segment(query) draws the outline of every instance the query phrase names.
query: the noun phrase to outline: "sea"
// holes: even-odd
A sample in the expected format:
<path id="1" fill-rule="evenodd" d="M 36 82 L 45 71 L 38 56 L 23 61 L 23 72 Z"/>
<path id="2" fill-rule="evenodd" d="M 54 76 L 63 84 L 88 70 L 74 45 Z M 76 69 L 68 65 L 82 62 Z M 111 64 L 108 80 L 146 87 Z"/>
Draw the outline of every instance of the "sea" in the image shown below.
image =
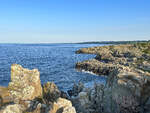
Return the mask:
<path id="1" fill-rule="evenodd" d="M 87 54 L 75 54 L 75 51 L 81 48 L 84 48 L 96 46 L 103 46 L 107 44 L 0 44 L 0 85 L 3 86 L 7 86 L 10 81 L 10 77 L 11 75 L 10 71 L 12 63 L 13 64 L 19 64 L 23 66 L 25 68 L 32 69 L 36 68 L 40 71 L 40 75 L 41 83 L 43 84 L 49 81 L 53 82 L 57 85 L 60 90 L 66 91 L 70 89 L 71 89 L 75 82 L 76 83 L 81 82 L 85 84 L 85 86 L 89 87 L 95 83 L 100 83 L 105 84 L 106 80 L 107 79 L 103 76 L 98 76 L 90 72 L 80 71 L 76 70 L 75 67 L 75 63 L 90 59 L 95 57 L 95 55 Z"/>

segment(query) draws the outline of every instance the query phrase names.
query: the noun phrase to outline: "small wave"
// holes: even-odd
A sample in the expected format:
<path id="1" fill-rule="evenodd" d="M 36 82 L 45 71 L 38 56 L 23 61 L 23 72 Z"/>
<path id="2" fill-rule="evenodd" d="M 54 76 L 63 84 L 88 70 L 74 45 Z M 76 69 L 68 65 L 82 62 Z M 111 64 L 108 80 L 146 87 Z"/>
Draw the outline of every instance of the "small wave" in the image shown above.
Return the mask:
<path id="1" fill-rule="evenodd" d="M 86 73 L 87 73 L 98 76 L 98 75 L 90 71 L 82 70 L 80 71 Z"/>

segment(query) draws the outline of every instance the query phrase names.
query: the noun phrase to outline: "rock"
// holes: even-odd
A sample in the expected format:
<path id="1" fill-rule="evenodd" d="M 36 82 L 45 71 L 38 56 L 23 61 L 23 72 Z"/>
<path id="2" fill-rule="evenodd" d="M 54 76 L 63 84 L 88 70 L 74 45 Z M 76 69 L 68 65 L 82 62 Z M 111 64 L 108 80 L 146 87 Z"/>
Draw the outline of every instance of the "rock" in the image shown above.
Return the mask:
<path id="1" fill-rule="evenodd" d="M 63 98 L 60 98 L 60 96 L 65 97 L 67 98 L 67 94 L 64 92 L 60 92 L 55 84 L 51 82 L 47 82 L 47 83 L 43 85 L 43 89 L 42 89 L 40 80 L 40 76 L 39 71 L 35 69 L 31 70 L 26 69 L 19 65 L 15 64 L 13 64 L 11 68 L 11 81 L 9 84 L 8 88 L 6 87 L 0 87 L 0 113 L 76 113 L 75 109 L 72 105 L 71 101 L 68 100 Z"/>
<path id="2" fill-rule="evenodd" d="M 76 64 L 76 68 L 79 70 L 83 69 L 83 70 L 92 72 L 99 75 L 104 75 L 108 76 L 109 73 L 113 71 L 111 70 L 114 70 L 117 66 L 118 68 L 122 66 L 118 65 L 114 65 L 111 63 L 107 63 L 101 62 L 95 59 L 91 59 L 91 60 L 80 62 Z"/>
<path id="3" fill-rule="evenodd" d="M 42 109 L 41 111 L 42 107 L 41 103 L 40 103 L 35 107 L 37 108 L 33 110 L 32 113 L 41 113 Z M 43 113 L 44 113 L 44 112 L 43 111 Z"/>
<path id="4" fill-rule="evenodd" d="M 73 87 L 73 89 L 72 90 L 68 90 L 68 93 L 70 97 L 72 96 L 76 96 L 81 92 L 83 92 L 81 91 L 85 88 L 84 87 L 83 83 L 79 82 L 78 84 L 74 84 Z"/>
<path id="5" fill-rule="evenodd" d="M 20 101 L 20 103 L 18 103 L 24 107 L 24 111 L 29 112 L 34 112 L 37 111 L 35 112 L 40 113 L 41 105 L 41 103 L 37 102 L 39 101 L 33 100 L 31 101 Z"/>
<path id="6" fill-rule="evenodd" d="M 141 63 L 138 68 L 139 68 L 145 71 L 150 72 L 150 63 L 147 61 L 145 61 Z"/>
<path id="7" fill-rule="evenodd" d="M 65 107 L 62 113 L 76 113 L 76 111 L 74 107 Z"/>
<path id="8" fill-rule="evenodd" d="M 38 103 L 35 107 L 35 108 L 30 110 L 30 112 L 28 111 L 25 112 L 29 113 L 49 113 L 50 109 L 51 106 L 49 105 Z"/>
<path id="9" fill-rule="evenodd" d="M 10 96 L 10 95 L 9 91 L 7 87 L 4 87 L 0 86 L 0 106 L 2 106 L 4 104 L 8 104 L 12 102 L 13 100 Z"/>
<path id="10" fill-rule="evenodd" d="M 11 98 L 12 96 L 16 103 L 17 102 L 20 100 L 32 100 L 34 99 L 42 96 L 42 89 L 40 79 L 40 74 L 38 70 L 37 69 L 29 70 L 22 67 L 21 65 L 13 64 L 11 67 L 11 82 L 10 82 L 8 87 L 10 92 Z"/>
<path id="11" fill-rule="evenodd" d="M 63 91 L 61 91 L 61 93 L 60 97 L 62 98 L 69 99 L 69 97 L 67 93 Z"/>
<path id="12" fill-rule="evenodd" d="M 104 90 L 104 94 L 103 101 L 104 111 L 108 113 L 114 112 L 113 113 L 117 112 L 121 112 L 132 113 L 140 112 L 139 106 L 143 103 L 141 103 L 143 97 L 141 97 L 141 90 L 140 81 L 139 75 L 136 74 L 138 73 L 128 72 L 123 72 L 119 71 L 119 72 L 116 71 L 109 75 L 106 86 Z M 141 80 L 142 82 L 142 77 Z M 139 80 L 137 80 L 138 78 Z"/>
<path id="13" fill-rule="evenodd" d="M 101 76 L 102 75 L 108 76 L 107 77 L 107 81 L 105 87 L 101 89 L 101 86 L 97 86 L 97 88 L 93 88 L 86 92 L 80 94 L 80 92 L 73 100 L 73 104 L 74 106 L 74 103 L 77 108 L 78 111 L 82 111 L 81 108 L 85 109 L 87 113 L 93 112 L 93 113 L 97 112 L 112 113 L 145 113 L 149 113 L 150 109 L 148 109 L 149 104 L 150 90 L 150 56 L 149 51 L 150 43 L 148 44 L 140 44 L 132 45 L 134 44 L 121 45 L 98 47 L 87 48 L 83 48 L 77 51 L 77 53 L 81 53 L 96 54 L 96 58 L 77 63 L 76 66 L 77 69 L 80 70 L 90 71 Z M 86 107 L 88 106 L 84 103 L 88 103 L 91 107 Z M 74 101 L 74 100 L 81 104 L 78 105 L 80 106 L 76 106 L 78 104 Z M 101 109 L 96 109 L 96 108 L 100 108 Z M 85 98 L 80 98 L 83 97 Z M 96 106 L 98 105 L 99 107 Z"/>
<path id="14" fill-rule="evenodd" d="M 59 98 L 56 103 L 59 107 L 59 109 L 60 111 L 63 107 L 63 112 L 61 113 L 76 113 L 74 106 L 73 108 L 72 105 L 71 101 L 61 98 Z"/>
<path id="15" fill-rule="evenodd" d="M 51 108 L 50 113 L 76 113 L 76 111 L 74 107 L 72 105 L 71 101 L 61 98 L 58 98 L 56 102 L 54 102 L 52 109 Z"/>
<path id="16" fill-rule="evenodd" d="M 87 92 L 80 92 L 78 96 L 79 96 L 79 99 L 82 106 L 86 106 L 87 103 L 88 105 L 89 101 L 89 96 Z"/>
<path id="17" fill-rule="evenodd" d="M 61 92 L 60 92 L 55 84 L 51 82 L 47 82 L 47 83 L 43 85 L 43 97 L 46 102 L 47 103 L 56 101 L 61 95 Z"/>
<path id="18" fill-rule="evenodd" d="M 11 104 L 13 105 L 8 105 L 3 109 L 0 111 L 0 113 L 23 113 L 21 106 L 18 104 Z"/>
<path id="19" fill-rule="evenodd" d="M 2 106 L 3 102 L 3 100 L 1 96 L 0 97 L 0 108 Z"/>
<path id="20" fill-rule="evenodd" d="M 57 106 L 56 102 L 54 102 L 51 109 L 50 109 L 49 113 L 57 113 L 61 112 L 62 113 L 62 109 L 60 109 L 58 105 Z"/>
<path id="21" fill-rule="evenodd" d="M 81 113 L 79 112 L 84 113 L 99 113 L 103 112 L 102 110 L 103 106 L 102 108 L 103 92 L 103 88 L 105 87 L 101 84 L 95 84 L 93 88 L 92 86 L 87 88 L 85 86 L 82 91 L 83 92 L 78 93 L 78 95 L 72 98 L 71 99 L 71 100 L 77 111 L 77 112 Z"/>
<path id="22" fill-rule="evenodd" d="M 51 105 L 50 104 L 46 104 L 39 102 L 41 101 L 35 100 L 31 100 L 33 101 L 23 101 L 20 103 L 18 104 L 21 105 L 22 105 L 23 111 L 25 113 L 48 113 L 50 111 L 51 107 Z"/>
<path id="23" fill-rule="evenodd" d="M 67 100 L 68 99 L 58 98 L 56 102 L 56 103 L 59 107 L 59 108 L 72 107 L 72 105 L 71 101 Z"/>

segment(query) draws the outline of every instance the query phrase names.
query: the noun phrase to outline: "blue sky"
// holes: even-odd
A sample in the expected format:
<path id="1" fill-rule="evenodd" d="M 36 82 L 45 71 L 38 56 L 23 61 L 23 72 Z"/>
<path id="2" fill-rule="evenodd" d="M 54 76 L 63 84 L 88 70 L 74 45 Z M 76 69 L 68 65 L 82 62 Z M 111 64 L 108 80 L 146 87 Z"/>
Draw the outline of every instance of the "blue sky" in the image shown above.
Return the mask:
<path id="1" fill-rule="evenodd" d="M 150 0 L 0 0 L 0 43 L 50 43 L 73 42 L 96 41 L 125 40 L 150 40 Z"/>

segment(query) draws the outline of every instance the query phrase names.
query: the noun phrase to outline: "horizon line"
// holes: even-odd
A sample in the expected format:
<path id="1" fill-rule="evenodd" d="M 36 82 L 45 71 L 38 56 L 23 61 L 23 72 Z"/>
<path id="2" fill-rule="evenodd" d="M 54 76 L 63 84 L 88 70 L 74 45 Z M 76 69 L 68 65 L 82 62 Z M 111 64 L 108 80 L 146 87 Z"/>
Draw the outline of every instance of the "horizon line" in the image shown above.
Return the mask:
<path id="1" fill-rule="evenodd" d="M 73 42 L 39 42 L 41 43 L 36 42 L 38 43 L 34 42 L 29 43 L 31 42 L 3 42 L 5 43 L 1 42 L 0 43 L 1 44 L 70 44 L 83 43 L 101 43 L 106 42 L 104 43 L 111 42 L 137 42 L 135 41 L 139 42 L 146 41 L 150 41 L 150 40 L 116 40 L 110 41 L 106 40 L 108 41 L 87 41 Z"/>

